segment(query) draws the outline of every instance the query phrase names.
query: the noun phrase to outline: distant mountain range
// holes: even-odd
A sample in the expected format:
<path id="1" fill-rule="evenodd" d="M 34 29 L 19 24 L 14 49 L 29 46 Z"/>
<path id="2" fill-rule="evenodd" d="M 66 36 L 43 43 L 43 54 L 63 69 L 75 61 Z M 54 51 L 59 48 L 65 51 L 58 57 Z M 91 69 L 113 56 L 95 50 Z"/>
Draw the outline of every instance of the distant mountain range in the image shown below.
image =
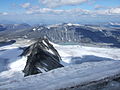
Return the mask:
<path id="1" fill-rule="evenodd" d="M 1 24 L 0 27 L 0 37 L 1 39 L 5 38 L 12 39 L 22 38 L 29 39 L 36 39 L 40 37 L 46 37 L 50 39 L 52 41 L 58 43 L 85 43 L 89 44 L 98 43 L 103 43 L 112 44 L 118 47 L 120 47 L 120 24 L 117 24 L 117 27 L 116 24 L 110 23 L 102 25 L 86 25 L 76 24 L 66 23 L 51 25 L 39 25 L 31 26 L 28 24 L 24 23 L 22 24 Z"/>
<path id="2" fill-rule="evenodd" d="M 32 27 L 28 24 L 24 23 L 20 24 L 0 24 L 0 31 L 9 30 L 16 30 L 29 28 Z"/>

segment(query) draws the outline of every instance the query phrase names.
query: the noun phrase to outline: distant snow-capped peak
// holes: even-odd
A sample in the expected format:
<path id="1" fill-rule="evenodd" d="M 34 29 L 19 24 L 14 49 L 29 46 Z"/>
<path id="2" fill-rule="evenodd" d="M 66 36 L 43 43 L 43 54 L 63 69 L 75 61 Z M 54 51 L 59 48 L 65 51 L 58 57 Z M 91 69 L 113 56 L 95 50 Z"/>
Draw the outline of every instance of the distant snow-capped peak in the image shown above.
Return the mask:
<path id="1" fill-rule="evenodd" d="M 36 28 L 31 29 L 34 31 L 36 31 Z"/>
<path id="2" fill-rule="evenodd" d="M 71 26 L 82 26 L 79 24 L 75 24 L 69 23 L 66 25 Z"/>
<path id="3" fill-rule="evenodd" d="M 48 25 L 47 28 L 49 29 L 53 27 L 57 27 L 61 25 L 59 24 L 54 24 L 52 25 Z"/>

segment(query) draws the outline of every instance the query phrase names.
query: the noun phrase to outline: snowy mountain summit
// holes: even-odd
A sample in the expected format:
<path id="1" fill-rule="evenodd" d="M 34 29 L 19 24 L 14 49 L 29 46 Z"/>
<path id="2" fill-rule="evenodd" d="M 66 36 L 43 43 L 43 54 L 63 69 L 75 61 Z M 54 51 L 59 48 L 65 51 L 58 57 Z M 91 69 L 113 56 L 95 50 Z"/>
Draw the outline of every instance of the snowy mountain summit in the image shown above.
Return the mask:
<path id="1" fill-rule="evenodd" d="M 25 55 L 29 56 L 27 58 L 27 62 L 25 67 L 23 71 L 25 74 L 24 76 L 26 76 L 40 73 L 51 70 L 57 68 L 62 67 L 64 66 L 60 64 L 60 62 L 61 58 L 57 51 L 53 46 L 51 43 L 49 43 L 48 39 L 44 38 L 40 38 L 39 40 L 30 46 L 26 48 L 22 54 L 20 55 L 24 55 L 27 56 Z"/>

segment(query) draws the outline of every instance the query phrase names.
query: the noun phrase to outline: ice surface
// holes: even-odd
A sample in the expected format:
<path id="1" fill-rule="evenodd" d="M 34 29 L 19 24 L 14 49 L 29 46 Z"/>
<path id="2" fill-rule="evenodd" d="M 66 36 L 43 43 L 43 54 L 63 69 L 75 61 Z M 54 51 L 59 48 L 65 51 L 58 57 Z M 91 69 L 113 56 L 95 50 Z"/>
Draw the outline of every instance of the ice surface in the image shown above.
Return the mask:
<path id="1" fill-rule="evenodd" d="M 116 61 L 106 61 L 108 62 L 103 61 L 102 62 L 90 63 L 84 63 L 80 65 L 75 65 L 67 66 L 63 68 L 61 68 L 40 74 L 27 77 L 28 78 L 23 78 L 20 80 L 17 79 L 11 80 L 5 83 L 0 83 L 0 89 L 6 89 L 4 88 L 11 90 L 39 90 L 41 88 L 43 90 L 55 90 L 57 89 L 70 87 L 81 84 L 84 84 L 91 81 L 91 82 L 95 80 L 99 80 L 109 76 L 111 76 L 118 73 L 120 71 L 119 66 L 120 68 L 120 62 Z"/>

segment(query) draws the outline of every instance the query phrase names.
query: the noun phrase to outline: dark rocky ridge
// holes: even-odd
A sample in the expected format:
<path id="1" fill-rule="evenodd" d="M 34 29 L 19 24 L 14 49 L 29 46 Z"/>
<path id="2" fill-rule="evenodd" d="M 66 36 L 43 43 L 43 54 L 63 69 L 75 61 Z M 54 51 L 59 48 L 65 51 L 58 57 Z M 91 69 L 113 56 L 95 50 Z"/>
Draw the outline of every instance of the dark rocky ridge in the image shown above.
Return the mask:
<path id="1" fill-rule="evenodd" d="M 40 38 L 37 42 L 26 48 L 22 54 L 21 55 L 21 56 L 25 55 L 23 56 L 27 56 L 27 60 L 26 65 L 23 71 L 24 72 L 24 76 L 32 75 L 35 74 L 42 73 L 42 72 L 51 70 L 56 68 L 63 67 L 62 63 L 61 65 L 60 62 L 61 58 L 57 51 L 53 46 L 51 43 L 49 43 L 48 39 L 44 38 Z"/>

